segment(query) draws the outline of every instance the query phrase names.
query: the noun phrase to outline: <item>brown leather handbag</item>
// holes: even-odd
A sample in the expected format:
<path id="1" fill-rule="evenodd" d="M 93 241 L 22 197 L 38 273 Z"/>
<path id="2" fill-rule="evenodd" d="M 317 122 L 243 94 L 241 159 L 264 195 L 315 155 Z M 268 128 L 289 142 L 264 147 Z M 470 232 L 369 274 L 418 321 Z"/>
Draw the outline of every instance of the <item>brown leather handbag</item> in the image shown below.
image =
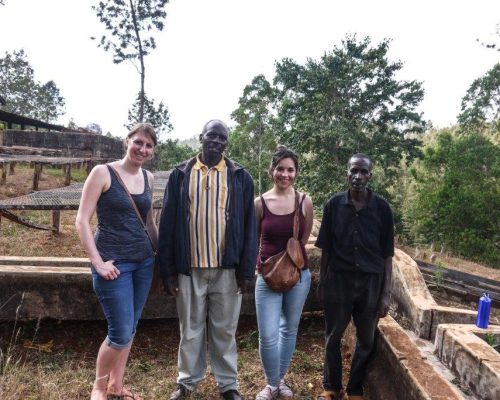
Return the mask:
<path id="1" fill-rule="evenodd" d="M 264 261 L 261 265 L 261 270 L 263 278 L 269 287 L 276 292 L 284 292 L 290 289 L 300 280 L 301 274 L 301 270 L 304 266 L 304 258 L 298 237 L 299 227 L 299 193 L 295 190 L 295 210 L 293 228 L 293 236 L 288 240 L 286 249 Z"/>

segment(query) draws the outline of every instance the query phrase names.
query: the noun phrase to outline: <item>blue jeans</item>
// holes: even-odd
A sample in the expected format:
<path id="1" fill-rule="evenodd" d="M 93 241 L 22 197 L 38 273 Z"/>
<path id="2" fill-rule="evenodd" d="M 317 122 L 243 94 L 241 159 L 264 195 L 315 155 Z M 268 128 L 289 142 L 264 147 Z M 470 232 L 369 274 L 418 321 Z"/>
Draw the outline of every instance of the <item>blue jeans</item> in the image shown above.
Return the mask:
<path id="1" fill-rule="evenodd" d="M 255 298 L 257 318 L 259 333 L 259 351 L 267 382 L 270 386 L 278 386 L 281 379 L 283 379 L 288 369 L 291 358 L 295 349 L 296 338 L 302 310 L 310 288 L 311 280 L 310 269 L 302 270 L 300 281 L 292 288 L 286 292 L 276 292 L 268 287 L 261 275 L 258 275 L 255 290 Z"/>
<path id="2" fill-rule="evenodd" d="M 135 262 L 117 261 L 113 264 L 120 270 L 120 275 L 115 280 L 105 280 L 92 268 L 93 287 L 101 305 L 108 324 L 108 334 L 106 338 L 106 342 L 109 347 L 116 349 L 123 349 L 129 347 L 133 339 L 136 327 L 144 306 L 147 299 L 153 276 L 154 257 L 150 257 L 141 262 Z"/>

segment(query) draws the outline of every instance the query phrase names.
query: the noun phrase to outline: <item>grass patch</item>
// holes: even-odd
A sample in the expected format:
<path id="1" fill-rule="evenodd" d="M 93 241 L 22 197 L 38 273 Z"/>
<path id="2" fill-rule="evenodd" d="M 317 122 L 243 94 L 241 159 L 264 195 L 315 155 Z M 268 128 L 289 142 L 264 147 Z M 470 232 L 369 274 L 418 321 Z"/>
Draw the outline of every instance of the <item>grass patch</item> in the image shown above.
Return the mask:
<path id="1" fill-rule="evenodd" d="M 88 399 L 94 377 L 95 359 L 99 347 L 106 334 L 106 325 L 104 321 L 88 321 L 84 322 L 70 321 L 61 322 L 42 319 L 34 341 L 39 344 L 54 340 L 53 352 L 45 352 L 23 347 L 24 339 L 32 339 L 36 322 L 18 324 L 20 334 L 10 353 L 17 362 L 13 364 L 0 376 L 0 390 L 2 400 L 31 399 L 35 400 L 70 399 Z M 126 385 L 147 399 L 168 398 L 175 387 L 177 375 L 177 352 L 179 340 L 177 319 L 140 321 L 127 369 L 125 380 Z M 308 323 L 301 331 L 287 380 L 296 393 L 296 399 L 313 399 L 320 390 L 322 376 L 321 369 L 323 360 L 322 345 L 323 340 L 310 339 L 307 334 L 323 325 L 321 320 L 316 323 Z M 237 332 L 240 392 L 248 399 L 253 398 L 265 385 L 265 377 L 260 363 L 255 320 L 251 317 L 242 317 Z M 209 369 L 206 378 L 202 381 L 192 398 L 199 400 L 221 399 L 214 378 Z M 13 323 L 0 323 L 0 348 L 4 346 L 13 329 Z M 84 331 L 85 341 L 84 347 L 77 344 Z"/>

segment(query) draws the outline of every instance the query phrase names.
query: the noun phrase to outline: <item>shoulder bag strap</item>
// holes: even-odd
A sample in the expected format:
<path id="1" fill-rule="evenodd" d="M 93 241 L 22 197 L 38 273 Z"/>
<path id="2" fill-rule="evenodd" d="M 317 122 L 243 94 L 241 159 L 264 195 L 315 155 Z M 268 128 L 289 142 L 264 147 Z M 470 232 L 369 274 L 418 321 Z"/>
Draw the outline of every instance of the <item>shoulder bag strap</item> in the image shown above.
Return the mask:
<path id="1" fill-rule="evenodd" d="M 127 194 L 132 205 L 141 224 L 151 244 L 152 248 L 156 255 L 156 250 L 154 245 L 146 226 L 134 201 L 128 189 L 121 178 L 118 172 L 114 167 L 109 164 L 106 164 L 114 173 L 119 183 L 125 191 Z M 149 186 L 149 182 L 146 181 L 145 184 Z M 145 178 L 146 180 L 147 178 L 147 173 Z"/>
<path id="2" fill-rule="evenodd" d="M 295 190 L 295 210 L 293 228 L 293 235 L 294 239 L 298 240 L 299 228 L 299 212 L 300 206 L 299 199 L 299 195 L 298 191 Z"/>

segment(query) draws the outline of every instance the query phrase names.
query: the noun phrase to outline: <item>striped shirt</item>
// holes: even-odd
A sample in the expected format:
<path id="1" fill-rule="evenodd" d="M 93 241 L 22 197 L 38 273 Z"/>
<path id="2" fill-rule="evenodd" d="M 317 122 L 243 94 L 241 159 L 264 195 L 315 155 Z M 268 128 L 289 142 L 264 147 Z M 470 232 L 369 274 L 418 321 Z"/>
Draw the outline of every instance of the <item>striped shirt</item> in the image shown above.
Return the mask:
<path id="1" fill-rule="evenodd" d="M 199 154 L 190 174 L 189 189 L 189 227 L 191 250 L 191 264 L 193 268 L 211 268 L 220 266 L 224 252 L 226 220 L 227 220 L 226 211 L 229 199 L 227 167 L 224 158 L 214 167 L 209 168 L 200 161 Z"/>

